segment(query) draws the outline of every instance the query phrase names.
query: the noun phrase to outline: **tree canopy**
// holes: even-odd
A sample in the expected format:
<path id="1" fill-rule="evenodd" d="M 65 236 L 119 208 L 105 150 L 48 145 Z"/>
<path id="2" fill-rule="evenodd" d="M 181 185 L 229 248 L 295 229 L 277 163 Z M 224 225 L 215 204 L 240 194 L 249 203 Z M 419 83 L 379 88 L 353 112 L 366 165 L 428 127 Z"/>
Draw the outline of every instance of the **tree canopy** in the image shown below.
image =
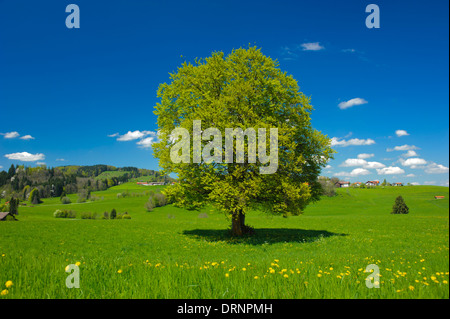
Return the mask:
<path id="1" fill-rule="evenodd" d="M 181 207 L 198 208 L 210 202 L 232 217 L 232 230 L 234 235 L 242 235 L 245 231 L 244 218 L 249 209 L 256 208 L 273 214 L 292 215 L 300 214 L 309 203 L 320 198 L 320 187 L 317 177 L 334 152 L 330 146 L 330 139 L 312 127 L 310 98 L 300 92 L 296 79 L 280 70 L 278 62 L 266 56 L 258 48 L 250 47 L 246 49 L 237 49 L 227 56 L 222 52 L 214 52 L 211 57 L 196 60 L 194 64 L 185 62 L 175 73 L 170 74 L 170 83 L 162 83 L 157 91 L 160 102 L 156 105 L 154 113 L 158 116 L 159 141 L 153 145 L 154 152 L 165 174 L 176 173 L 180 181 L 164 192 Z M 245 161 L 239 160 L 241 155 L 237 142 L 232 148 L 234 162 L 220 161 L 226 157 L 226 145 L 225 132 L 227 128 L 247 130 L 277 129 L 277 170 L 269 174 L 260 173 L 262 168 L 267 168 L 268 164 L 261 159 L 267 149 L 274 152 L 269 145 L 273 138 L 258 135 L 258 159 L 254 163 L 248 159 L 256 154 L 251 153 L 252 143 L 248 133 L 241 136 L 240 142 L 244 144 Z M 171 160 L 170 151 L 181 140 L 171 132 L 176 128 L 184 128 L 193 136 L 195 121 L 201 121 L 202 137 L 200 141 L 204 153 L 221 154 L 208 161 L 201 159 L 198 163 L 191 160 L 197 156 L 195 146 L 189 149 L 191 161 L 176 163 Z M 206 128 L 216 128 L 221 134 L 206 134 Z M 263 154 L 260 147 L 261 142 L 266 144 Z M 222 139 L 218 144 L 216 139 Z"/>

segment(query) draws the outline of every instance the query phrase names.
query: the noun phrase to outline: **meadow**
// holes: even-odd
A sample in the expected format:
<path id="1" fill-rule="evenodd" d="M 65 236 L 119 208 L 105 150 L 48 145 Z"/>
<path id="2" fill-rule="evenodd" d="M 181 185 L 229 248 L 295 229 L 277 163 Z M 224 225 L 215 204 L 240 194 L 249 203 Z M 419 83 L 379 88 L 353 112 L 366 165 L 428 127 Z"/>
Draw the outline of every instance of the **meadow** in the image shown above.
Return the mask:
<path id="1" fill-rule="evenodd" d="M 149 212 L 145 211 L 146 191 L 162 189 L 157 186 L 148 187 L 127 183 L 94 194 L 97 200 L 79 204 L 75 195 L 69 195 L 73 204 L 61 205 L 59 198 L 45 199 L 41 205 L 19 207 L 19 222 L 0 222 L 0 299 L 11 298 L 264 298 L 449 298 L 449 188 L 435 186 L 381 187 L 374 189 L 338 189 L 336 198 L 323 197 L 321 201 L 311 204 L 301 216 L 288 217 L 270 216 L 252 210 L 245 221 L 256 229 L 255 235 L 242 239 L 230 238 L 228 231 L 230 220 L 210 206 L 200 211 L 189 211 L 168 205 Z M 70 209 L 79 212 L 98 212 L 97 220 L 53 218 L 55 209 Z M 80 270 L 80 289 L 68 289 L 65 284 L 67 276 L 65 266 L 76 263 Z M 369 264 L 378 265 L 380 272 L 380 288 L 367 288 L 364 280 L 370 275 L 364 271 Z M 401 194 L 410 210 L 408 215 L 390 215 L 395 198 Z M 118 213 L 129 212 L 130 220 L 105 220 L 100 218 L 105 210 L 110 212 L 114 207 Z M 125 192 L 135 195 L 122 197 L 116 195 Z M 445 196 L 445 199 L 434 200 L 435 195 Z"/>

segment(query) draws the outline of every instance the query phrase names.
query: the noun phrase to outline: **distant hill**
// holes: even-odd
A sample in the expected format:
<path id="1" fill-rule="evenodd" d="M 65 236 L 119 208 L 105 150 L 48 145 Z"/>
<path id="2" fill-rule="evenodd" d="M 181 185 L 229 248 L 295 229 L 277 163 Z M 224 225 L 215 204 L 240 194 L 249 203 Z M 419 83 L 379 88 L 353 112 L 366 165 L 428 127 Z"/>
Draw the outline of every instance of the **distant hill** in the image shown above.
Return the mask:
<path id="1" fill-rule="evenodd" d="M 31 167 L 27 167 L 23 165 L 11 165 L 8 171 L 0 171 L 0 195 L 4 197 L 15 195 L 24 199 L 33 188 L 37 188 L 41 198 L 55 197 L 59 197 L 64 194 L 76 193 L 83 189 L 90 191 L 98 191 L 105 190 L 110 187 L 115 186 L 133 179 L 144 177 L 149 181 L 162 182 L 170 182 L 174 180 L 173 178 L 162 176 L 159 171 L 145 169 L 141 169 L 134 167 L 123 167 L 119 168 L 114 166 L 99 164 L 101 165 L 83 166 L 79 166 L 73 165 L 47 168 L 46 166 Z"/>

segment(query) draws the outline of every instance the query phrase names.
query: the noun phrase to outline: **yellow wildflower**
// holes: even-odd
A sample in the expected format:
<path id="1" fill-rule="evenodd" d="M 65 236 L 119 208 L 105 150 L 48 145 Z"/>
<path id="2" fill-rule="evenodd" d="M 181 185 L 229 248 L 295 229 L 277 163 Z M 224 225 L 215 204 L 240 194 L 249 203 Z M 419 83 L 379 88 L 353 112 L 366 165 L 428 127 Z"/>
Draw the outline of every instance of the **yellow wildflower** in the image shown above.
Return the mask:
<path id="1" fill-rule="evenodd" d="M 120 274 L 123 272 L 122 269 L 120 269 L 116 272 Z"/>
<path id="2" fill-rule="evenodd" d="M 413 291 L 415 289 L 414 286 L 411 285 L 407 288 L 409 288 L 409 290 Z"/>
<path id="3" fill-rule="evenodd" d="M 3 295 L 3 296 L 8 294 L 10 292 L 6 289 L 2 290 L 0 294 Z"/>
<path id="4" fill-rule="evenodd" d="M 10 288 L 13 284 L 14 283 L 10 280 L 5 283 L 6 288 Z"/>

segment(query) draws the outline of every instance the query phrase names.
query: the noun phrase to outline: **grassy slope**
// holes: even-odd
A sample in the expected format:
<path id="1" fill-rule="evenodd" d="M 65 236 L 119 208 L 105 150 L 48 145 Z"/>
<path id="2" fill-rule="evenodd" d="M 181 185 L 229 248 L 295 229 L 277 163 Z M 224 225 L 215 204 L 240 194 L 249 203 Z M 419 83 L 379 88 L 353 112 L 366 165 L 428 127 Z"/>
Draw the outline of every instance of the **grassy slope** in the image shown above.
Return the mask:
<path id="1" fill-rule="evenodd" d="M 230 221 L 210 207 L 203 210 L 209 217 L 199 219 L 199 213 L 167 206 L 148 213 L 143 209 L 148 196 L 117 198 L 116 194 L 125 191 L 138 194 L 159 188 L 128 183 L 95 194 L 104 200 L 89 203 L 61 205 L 57 199 L 46 199 L 43 204 L 33 207 L 20 207 L 20 222 L 0 223 L 0 285 L 11 279 L 14 283 L 9 294 L 1 298 L 247 298 L 448 298 L 449 244 L 449 189 L 444 187 L 423 186 L 377 189 L 341 189 L 336 198 L 326 198 L 308 207 L 304 215 L 286 218 L 262 215 L 258 212 L 250 212 L 246 221 L 258 230 L 252 238 L 237 241 L 229 238 L 226 231 Z M 114 208 L 119 212 L 129 211 L 132 220 L 69 220 L 52 218 L 52 212 L 58 208 L 104 213 Z M 64 266 L 80 261 L 81 289 L 66 289 Z M 367 276 L 363 269 L 370 264 L 378 264 L 382 275 L 380 289 L 368 289 L 363 282 Z M 395 199 L 401 193 L 410 209 L 410 215 L 389 215 Z M 434 200 L 434 195 L 445 195 L 445 200 Z"/>

